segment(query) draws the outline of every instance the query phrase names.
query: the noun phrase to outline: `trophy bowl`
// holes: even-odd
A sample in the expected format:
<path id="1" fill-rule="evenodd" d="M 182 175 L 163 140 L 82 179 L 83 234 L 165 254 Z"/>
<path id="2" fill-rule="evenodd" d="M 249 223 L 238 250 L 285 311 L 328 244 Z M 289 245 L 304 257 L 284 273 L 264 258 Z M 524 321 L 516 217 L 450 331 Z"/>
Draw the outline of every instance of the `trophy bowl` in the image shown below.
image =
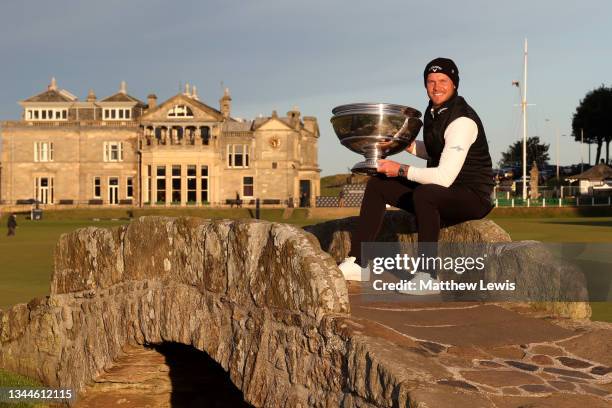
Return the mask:
<path id="1" fill-rule="evenodd" d="M 418 110 L 409 107 L 400 105 L 383 103 L 356 103 L 338 106 L 333 109 L 331 122 L 335 132 L 341 143 L 352 151 L 364 155 L 366 160 L 356 164 L 351 170 L 355 173 L 372 175 L 377 173 L 377 160 L 395 154 L 404 150 L 413 142 L 422 127 L 421 114 Z"/>

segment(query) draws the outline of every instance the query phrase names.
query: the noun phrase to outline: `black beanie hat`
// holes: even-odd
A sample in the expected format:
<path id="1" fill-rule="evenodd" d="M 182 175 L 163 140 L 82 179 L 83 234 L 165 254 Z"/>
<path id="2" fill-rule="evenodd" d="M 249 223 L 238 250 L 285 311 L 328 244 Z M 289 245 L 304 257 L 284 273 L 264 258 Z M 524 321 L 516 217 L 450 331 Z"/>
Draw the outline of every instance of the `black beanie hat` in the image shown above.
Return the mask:
<path id="1" fill-rule="evenodd" d="M 427 84 L 427 77 L 429 73 L 442 73 L 446 75 L 451 79 L 457 89 L 459 85 L 459 71 L 455 63 L 451 59 L 445 58 L 435 58 L 426 65 L 424 72 L 424 81 L 425 87 Z"/>

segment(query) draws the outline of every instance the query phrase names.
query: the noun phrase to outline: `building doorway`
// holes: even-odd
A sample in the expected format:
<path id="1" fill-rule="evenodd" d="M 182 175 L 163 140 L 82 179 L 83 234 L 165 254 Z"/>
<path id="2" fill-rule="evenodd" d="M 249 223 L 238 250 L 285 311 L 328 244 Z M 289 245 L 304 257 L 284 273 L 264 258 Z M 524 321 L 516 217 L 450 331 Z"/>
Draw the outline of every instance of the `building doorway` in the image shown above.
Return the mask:
<path id="1" fill-rule="evenodd" d="M 309 180 L 300 180 L 300 182 L 299 187 L 300 185 L 299 206 L 302 207 L 308 207 L 310 206 L 311 196 L 311 181 Z"/>
<path id="2" fill-rule="evenodd" d="M 119 202 L 119 196 L 118 198 L 119 190 L 119 179 L 115 177 L 111 177 L 110 179 L 109 177 L 108 194 L 108 198 L 109 204 L 118 204 Z"/>
<path id="3" fill-rule="evenodd" d="M 52 204 L 54 199 L 53 194 L 53 178 L 49 177 L 36 177 L 36 199 L 38 203 L 43 204 Z"/>

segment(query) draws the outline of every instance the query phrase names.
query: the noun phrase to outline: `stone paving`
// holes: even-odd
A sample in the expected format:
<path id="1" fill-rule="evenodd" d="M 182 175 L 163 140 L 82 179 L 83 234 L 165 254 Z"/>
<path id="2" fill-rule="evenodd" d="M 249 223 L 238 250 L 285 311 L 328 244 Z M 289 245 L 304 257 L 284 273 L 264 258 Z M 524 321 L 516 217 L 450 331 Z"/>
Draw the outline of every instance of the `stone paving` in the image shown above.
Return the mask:
<path id="1" fill-rule="evenodd" d="M 551 318 L 517 305 L 453 302 L 447 303 L 437 302 L 435 297 L 426 298 L 427 302 L 417 303 L 406 298 L 415 299 L 403 294 L 380 302 L 361 295 L 363 283 L 349 282 L 349 294 L 351 301 L 351 315 L 364 334 L 386 338 L 413 355 L 412 370 L 415 366 L 435 377 L 435 383 L 454 389 L 456 397 L 468 398 L 473 395 L 472 406 L 545 407 L 612 407 L 612 324 Z M 436 396 L 437 390 L 432 389 L 429 396 L 423 395 L 420 401 L 430 401 L 431 407 L 445 407 L 453 400 L 447 396 L 441 399 Z"/>

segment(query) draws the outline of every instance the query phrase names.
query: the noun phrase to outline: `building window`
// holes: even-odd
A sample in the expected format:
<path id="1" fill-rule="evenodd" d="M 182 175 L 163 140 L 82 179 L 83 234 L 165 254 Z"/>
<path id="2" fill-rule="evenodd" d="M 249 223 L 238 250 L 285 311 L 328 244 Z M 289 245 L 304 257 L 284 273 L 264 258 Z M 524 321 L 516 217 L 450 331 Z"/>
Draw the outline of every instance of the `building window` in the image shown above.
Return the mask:
<path id="1" fill-rule="evenodd" d="M 93 188 L 93 197 L 96 198 L 101 198 L 101 178 L 99 177 L 94 177 Z"/>
<path id="2" fill-rule="evenodd" d="M 108 200 L 109 204 L 118 204 L 119 202 L 119 178 L 115 177 L 109 177 L 108 188 Z"/>
<path id="3" fill-rule="evenodd" d="M 243 197 L 253 197 L 254 193 L 254 178 L 251 176 L 246 176 L 248 177 L 243 177 Z"/>
<path id="4" fill-rule="evenodd" d="M 234 167 L 244 167 L 243 147 L 245 146 L 241 145 L 234 145 Z"/>
<path id="5" fill-rule="evenodd" d="M 208 167 L 206 166 L 202 166 L 201 169 L 201 180 L 200 178 L 201 186 L 201 203 L 207 203 L 208 201 Z"/>
<path id="6" fill-rule="evenodd" d="M 103 113 L 103 120 L 125 120 L 131 118 L 131 108 L 104 108 Z"/>
<path id="7" fill-rule="evenodd" d="M 130 199 L 133 198 L 133 177 L 127 177 L 126 182 L 126 198 Z"/>
<path id="8" fill-rule="evenodd" d="M 119 162 L 123 161 L 123 142 L 104 142 L 104 162 Z"/>
<path id="9" fill-rule="evenodd" d="M 151 165 L 147 165 L 147 203 L 151 204 L 152 188 L 152 174 Z"/>
<path id="10" fill-rule="evenodd" d="M 62 120 L 67 120 L 67 109 L 59 108 L 54 108 L 52 109 L 26 109 L 25 114 L 26 121 L 27 120 L 55 121 Z"/>
<path id="11" fill-rule="evenodd" d="M 53 161 L 53 142 L 34 142 L 34 162 L 46 162 Z"/>
<path id="12" fill-rule="evenodd" d="M 227 146 L 228 167 L 233 168 L 249 168 L 249 145 L 243 144 L 231 144 Z"/>
<path id="13" fill-rule="evenodd" d="M 51 177 L 36 177 L 35 182 L 36 200 L 41 204 L 54 204 L 54 179 Z"/>
<path id="14" fill-rule="evenodd" d="M 197 194 L 196 190 L 197 186 L 197 166 L 193 165 L 187 165 L 187 203 L 195 203 L 197 200 Z"/>
<path id="15" fill-rule="evenodd" d="M 171 176 L 172 182 L 172 203 L 181 203 L 181 165 L 172 165 L 172 172 Z"/>
<path id="16" fill-rule="evenodd" d="M 53 177 L 36 177 L 35 183 L 36 195 L 36 200 L 41 204 L 53 204 Z"/>
<path id="17" fill-rule="evenodd" d="M 277 166 L 277 162 L 272 162 L 272 169 L 277 169 L 278 165 Z"/>
<path id="18" fill-rule="evenodd" d="M 165 166 L 157 166 L 156 177 L 156 184 L 157 192 L 156 203 L 166 203 L 166 193 L 165 195 L 166 187 L 166 170 Z"/>
<path id="19" fill-rule="evenodd" d="M 171 109 L 169 110 L 167 116 L 170 118 L 193 118 L 193 114 L 192 109 L 185 105 L 176 105 Z"/>

